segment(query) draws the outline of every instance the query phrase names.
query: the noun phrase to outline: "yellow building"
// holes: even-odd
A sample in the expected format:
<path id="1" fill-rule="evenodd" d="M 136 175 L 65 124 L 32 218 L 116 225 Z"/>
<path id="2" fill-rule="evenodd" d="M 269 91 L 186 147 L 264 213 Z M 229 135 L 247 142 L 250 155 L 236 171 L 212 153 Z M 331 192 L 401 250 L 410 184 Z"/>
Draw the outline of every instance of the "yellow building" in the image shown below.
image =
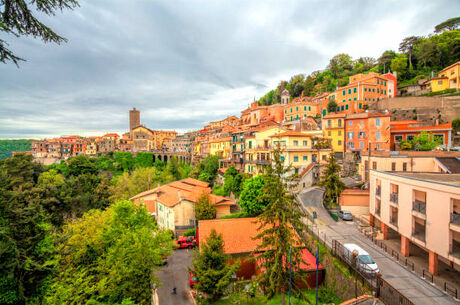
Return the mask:
<path id="1" fill-rule="evenodd" d="M 322 117 L 322 129 L 324 138 L 330 139 L 331 141 L 332 150 L 336 153 L 343 155 L 344 151 L 345 133 L 345 114 L 330 114 Z"/>
<path id="2" fill-rule="evenodd" d="M 430 87 L 432 92 L 436 92 L 441 91 L 448 89 L 449 89 L 449 81 L 447 77 L 438 77 L 430 79 L 426 83 L 428 88 L 429 87 Z"/>
<path id="3" fill-rule="evenodd" d="M 209 141 L 209 146 L 210 152 L 208 152 L 212 155 L 220 155 L 223 159 L 227 159 L 230 158 L 231 154 L 230 149 L 230 137 L 226 137 L 222 138 L 217 138 Z"/>
<path id="4" fill-rule="evenodd" d="M 86 145 L 85 155 L 90 156 L 95 156 L 97 153 L 97 147 L 96 143 L 92 142 Z"/>
<path id="5" fill-rule="evenodd" d="M 318 137 L 322 137 L 322 131 L 309 131 L 301 132 L 290 130 L 277 134 L 271 136 L 271 147 L 277 147 L 279 142 L 280 147 L 282 150 L 282 158 L 286 166 L 292 165 L 297 173 L 301 170 L 307 167 L 312 163 L 316 163 L 325 162 L 332 149 L 318 149 L 314 147 L 314 139 Z"/>
<path id="6" fill-rule="evenodd" d="M 457 62 L 447 67 L 442 70 L 438 73 L 438 77 L 445 78 L 447 78 L 447 88 L 445 89 L 453 89 L 460 90 L 460 61 Z M 433 90 L 434 92 L 434 87 Z"/>
<path id="7" fill-rule="evenodd" d="M 251 136 L 245 137 L 245 161 L 244 172 L 254 175 L 258 175 L 262 173 L 264 166 L 270 163 L 271 140 L 270 136 L 281 133 L 287 131 L 283 128 L 278 126 L 271 126 L 269 127 L 261 128 Z"/>

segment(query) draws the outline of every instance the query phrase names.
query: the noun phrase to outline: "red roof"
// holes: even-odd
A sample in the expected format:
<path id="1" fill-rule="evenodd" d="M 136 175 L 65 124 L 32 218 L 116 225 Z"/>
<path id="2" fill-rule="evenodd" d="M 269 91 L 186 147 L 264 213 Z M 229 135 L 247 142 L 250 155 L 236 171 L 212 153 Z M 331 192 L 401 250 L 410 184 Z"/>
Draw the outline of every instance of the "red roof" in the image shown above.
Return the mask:
<path id="1" fill-rule="evenodd" d="M 307 249 L 303 248 L 305 249 L 302 249 L 302 261 L 299 266 L 300 269 L 306 271 L 316 270 L 316 259 L 314 255 Z M 321 263 L 318 266 L 319 269 L 323 269 L 323 267 Z M 257 257 L 261 254 L 257 254 L 255 256 Z M 264 271 L 264 268 L 259 269 Z"/>

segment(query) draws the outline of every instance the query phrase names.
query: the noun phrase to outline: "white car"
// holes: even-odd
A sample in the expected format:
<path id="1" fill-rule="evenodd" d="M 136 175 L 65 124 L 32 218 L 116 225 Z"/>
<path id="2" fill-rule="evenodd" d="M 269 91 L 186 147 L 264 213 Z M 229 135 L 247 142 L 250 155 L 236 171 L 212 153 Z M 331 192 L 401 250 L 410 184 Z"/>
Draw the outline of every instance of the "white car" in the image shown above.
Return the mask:
<path id="1" fill-rule="evenodd" d="M 344 245 L 344 256 L 347 261 L 351 263 L 352 262 L 353 252 L 355 249 L 357 253 L 356 266 L 360 272 L 365 274 L 369 276 L 375 276 L 376 273 L 379 273 L 379 269 L 377 264 L 373 260 L 371 256 L 364 250 L 356 244 L 348 243 Z"/>

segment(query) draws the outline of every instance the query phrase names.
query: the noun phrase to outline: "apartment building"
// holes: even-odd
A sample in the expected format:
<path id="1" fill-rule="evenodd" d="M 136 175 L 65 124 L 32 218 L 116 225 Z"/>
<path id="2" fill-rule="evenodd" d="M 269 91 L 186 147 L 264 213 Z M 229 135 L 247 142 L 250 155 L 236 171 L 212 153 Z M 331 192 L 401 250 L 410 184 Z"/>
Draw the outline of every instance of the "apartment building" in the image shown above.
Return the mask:
<path id="1" fill-rule="evenodd" d="M 422 132 L 425 132 L 431 135 L 435 139 L 439 139 L 442 145 L 446 148 L 452 148 L 452 123 L 439 124 L 439 122 L 437 119 L 434 123 L 426 122 L 422 122 L 415 120 L 405 120 L 403 121 L 392 121 L 390 125 L 391 136 L 391 140 L 390 145 L 391 150 L 399 150 L 400 146 L 399 145 L 401 141 L 414 139 L 417 136 Z"/>
<path id="2" fill-rule="evenodd" d="M 410 256 L 411 245 L 416 246 L 426 252 L 430 274 L 438 275 L 440 258 L 447 264 L 454 266 L 460 265 L 460 174 L 426 173 L 390 172 L 371 170 L 370 175 L 370 224 L 380 226 L 384 239 L 395 238 L 400 241 L 401 253 L 405 256 Z M 460 161 L 456 164 L 460 170 Z"/>
<path id="3" fill-rule="evenodd" d="M 339 159 L 343 158 L 344 149 L 345 145 L 345 118 L 346 118 L 345 114 L 328 114 L 322 118 L 322 129 L 324 138 L 331 140 L 331 145 L 332 149 L 336 154 Z"/>

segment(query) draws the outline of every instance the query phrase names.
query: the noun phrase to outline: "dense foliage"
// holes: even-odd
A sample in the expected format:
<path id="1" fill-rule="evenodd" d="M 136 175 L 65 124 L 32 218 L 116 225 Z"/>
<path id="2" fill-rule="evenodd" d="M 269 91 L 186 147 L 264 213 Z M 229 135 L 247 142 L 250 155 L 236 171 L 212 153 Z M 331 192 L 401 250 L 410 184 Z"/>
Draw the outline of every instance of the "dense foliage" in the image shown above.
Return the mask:
<path id="1" fill-rule="evenodd" d="M 12 152 L 21 152 L 30 151 L 31 149 L 31 142 L 34 140 L 25 139 L 21 139 L 19 140 L 0 140 L 0 159 L 4 159 L 8 158 L 12 156 Z"/>
<path id="2" fill-rule="evenodd" d="M 262 198 L 263 190 L 265 183 L 263 176 L 259 175 L 245 180 L 242 186 L 242 190 L 239 199 L 239 204 L 243 212 L 247 215 L 251 217 L 256 216 L 263 212 L 263 211 L 269 202 Z"/>
<path id="3" fill-rule="evenodd" d="M 217 300 L 224 292 L 230 284 L 232 274 L 238 269 L 239 265 L 238 263 L 232 265 L 228 264 L 228 256 L 224 254 L 223 247 L 223 241 L 222 236 L 217 234 L 215 230 L 213 229 L 205 243 L 200 245 L 201 251 L 197 250 L 193 256 L 193 261 L 194 273 L 197 278 L 198 282 L 196 285 L 197 290 L 208 295 L 212 301 Z"/>
<path id="4" fill-rule="evenodd" d="M 460 34 L 458 16 L 436 26 L 436 33 L 423 37 L 413 36 L 404 38 L 399 45 L 399 53 L 388 49 L 377 59 L 370 57 L 363 57 L 356 59 L 347 54 L 338 54 L 331 59 L 325 70 L 313 72 L 309 75 L 301 74 L 291 77 L 289 81 L 282 80 L 276 88 L 257 100 L 260 105 L 268 105 L 281 102 L 281 92 L 285 89 L 289 90 L 292 97 L 300 97 L 303 91 L 304 96 L 311 96 L 328 91 L 335 91 L 337 87 L 348 85 L 350 75 L 361 73 L 376 72 L 380 73 L 397 72 L 398 85 L 402 85 L 415 83 L 419 80 L 429 78 L 432 72 L 436 73 L 446 67 L 460 60 Z"/>
<path id="5" fill-rule="evenodd" d="M 195 216 L 197 220 L 202 220 L 215 219 L 216 217 L 216 210 L 215 205 L 211 203 L 209 195 L 207 193 L 203 193 L 198 200 L 195 205 Z"/>
<path id="6" fill-rule="evenodd" d="M 344 184 L 341 180 L 339 176 L 341 168 L 337 162 L 337 158 L 332 151 L 329 155 L 325 169 L 322 174 L 319 184 L 321 186 L 325 189 L 325 201 L 330 204 L 334 203 L 338 204 L 338 199 L 345 188 Z"/>
<path id="7" fill-rule="evenodd" d="M 199 163 L 196 166 L 191 172 L 190 175 L 194 178 L 212 184 L 217 175 L 219 166 L 219 157 L 220 156 L 217 155 L 213 156 L 209 156 L 204 159 Z"/>
<path id="8" fill-rule="evenodd" d="M 158 280 L 152 271 L 162 264 L 162 255 L 170 254 L 172 246 L 169 234 L 156 228 L 154 220 L 144 207 L 138 207 L 129 201 L 120 201 L 105 211 L 93 210 L 77 220 L 65 225 L 62 232 L 59 236 L 57 246 L 57 270 L 51 281 L 51 286 L 43 304 L 86 304 L 91 300 L 106 304 L 113 304 L 120 303 L 129 298 L 139 304 L 151 304 L 151 287 L 153 283 L 159 284 Z"/>
<path id="9" fill-rule="evenodd" d="M 410 150 L 425 151 L 429 151 L 434 150 L 434 149 L 442 144 L 442 140 L 438 138 L 435 138 L 433 134 L 428 134 L 427 132 L 423 131 L 420 134 L 409 140 L 404 140 L 400 142 L 400 146 L 401 150 Z"/>
<path id="10" fill-rule="evenodd" d="M 259 228 L 259 233 L 255 238 L 260 240 L 260 243 L 252 254 L 260 253 L 257 259 L 262 271 L 259 276 L 259 280 L 269 299 L 280 293 L 281 295 L 281 304 L 285 304 L 285 293 L 290 276 L 289 271 L 290 265 L 292 270 L 292 289 L 294 296 L 301 298 L 305 298 L 299 285 L 304 281 L 301 275 L 300 265 L 303 263 L 302 254 L 303 241 L 295 232 L 304 232 L 306 227 L 302 220 L 305 215 L 300 208 L 300 204 L 292 193 L 288 192 L 296 185 L 296 175 L 292 175 L 292 166 L 285 167 L 284 162 L 281 158 L 281 149 L 278 147 L 272 151 L 273 161 L 267 168 L 264 178 L 263 193 L 261 199 L 269 203 L 258 217 Z M 291 250 L 292 254 L 292 259 L 290 262 L 289 254 Z"/>

